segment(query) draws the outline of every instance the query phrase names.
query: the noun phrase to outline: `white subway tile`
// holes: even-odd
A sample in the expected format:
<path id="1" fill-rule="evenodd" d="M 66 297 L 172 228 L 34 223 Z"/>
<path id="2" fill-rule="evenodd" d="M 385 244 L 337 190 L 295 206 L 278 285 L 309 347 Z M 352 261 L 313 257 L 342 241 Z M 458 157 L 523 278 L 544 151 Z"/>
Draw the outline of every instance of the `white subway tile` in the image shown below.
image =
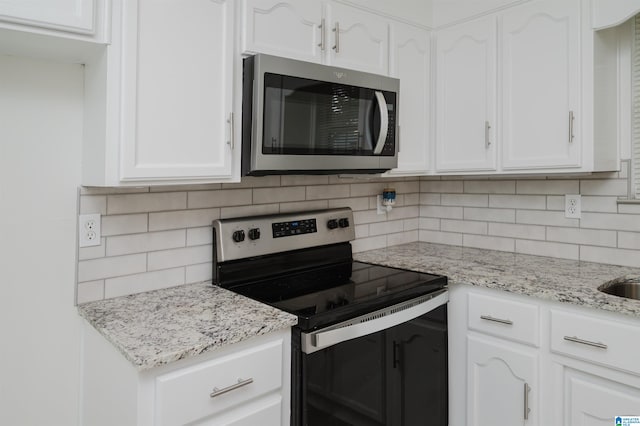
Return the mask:
<path id="1" fill-rule="evenodd" d="M 407 206 L 419 205 L 420 203 L 420 194 L 418 193 L 406 193 L 408 194 L 404 194 L 404 205 Z"/>
<path id="2" fill-rule="evenodd" d="M 155 231 L 199 227 L 210 225 L 216 219 L 220 218 L 220 209 L 216 208 L 204 209 L 185 210 L 173 212 L 149 213 L 149 231 Z"/>
<path id="3" fill-rule="evenodd" d="M 105 280 L 105 298 L 110 298 L 166 288 L 184 284 L 185 280 L 185 273 L 184 268 L 177 268 L 173 269 L 168 269 L 160 271 L 150 272 Z"/>
<path id="4" fill-rule="evenodd" d="M 355 224 L 360 224 L 381 222 L 387 219 L 386 214 L 377 214 L 377 210 L 368 210 L 366 211 L 361 211 L 353 212 L 354 220 Z"/>
<path id="5" fill-rule="evenodd" d="M 442 219 L 422 217 L 418 219 L 420 220 L 419 224 L 419 228 L 421 229 L 428 230 L 432 230 L 439 231 L 440 229 L 440 223 Z"/>
<path id="6" fill-rule="evenodd" d="M 104 299 L 104 280 L 96 280 L 98 281 L 93 281 L 78 283 L 77 288 L 77 304 L 80 304 Z"/>
<path id="7" fill-rule="evenodd" d="M 380 182 L 376 183 L 354 183 L 350 185 L 350 193 L 352 197 L 369 196 L 380 194 L 382 194 L 383 189 L 387 187 L 386 183 Z"/>
<path id="8" fill-rule="evenodd" d="M 421 193 L 420 196 L 420 204 L 423 205 L 441 205 L 441 194 L 437 193 Z"/>
<path id="9" fill-rule="evenodd" d="M 350 207 L 353 211 L 365 210 L 369 209 L 369 197 L 359 197 L 357 198 L 334 199 L 328 200 L 329 208 L 333 208 Z"/>
<path id="10" fill-rule="evenodd" d="M 420 192 L 427 193 L 463 193 L 463 181 L 458 181 L 448 180 L 446 181 L 420 181 Z"/>
<path id="11" fill-rule="evenodd" d="M 447 232 L 452 232 L 474 234 L 487 234 L 487 222 L 475 221 L 454 220 L 442 219 L 441 222 L 441 230 Z"/>
<path id="12" fill-rule="evenodd" d="M 202 263 L 203 264 L 191 265 L 186 267 L 186 276 L 185 283 L 189 284 L 212 280 L 212 262 Z"/>
<path id="13" fill-rule="evenodd" d="M 547 227 L 547 240 L 573 244 L 586 245 L 605 246 L 616 247 L 617 243 L 616 231 L 587 229 L 581 228 L 573 228 Z"/>
<path id="14" fill-rule="evenodd" d="M 108 215 L 119 214 L 136 213 L 161 211 L 178 210 L 187 208 L 187 192 L 171 192 L 169 193 L 151 193 L 139 194 L 109 195 L 107 198 L 107 211 Z"/>
<path id="15" fill-rule="evenodd" d="M 404 244 L 418 241 L 419 235 L 419 230 L 413 230 L 411 231 L 407 231 L 400 233 L 395 234 L 391 234 L 387 236 L 387 245 L 390 246 Z"/>
<path id="16" fill-rule="evenodd" d="M 463 240 L 463 235 L 458 233 L 443 232 L 430 230 L 421 229 L 419 232 L 419 241 L 432 243 L 462 246 Z"/>
<path id="17" fill-rule="evenodd" d="M 352 249 L 354 253 L 370 250 L 384 248 L 387 246 L 387 239 L 385 235 L 371 237 L 359 239 L 352 241 Z"/>
<path id="18" fill-rule="evenodd" d="M 325 175 L 281 175 L 281 186 L 297 186 L 320 185 L 329 185 L 329 177 Z"/>
<path id="19" fill-rule="evenodd" d="M 364 238 L 369 236 L 369 226 L 368 224 L 365 224 L 361 225 L 355 225 L 355 238 L 357 239 Z"/>
<path id="20" fill-rule="evenodd" d="M 252 189 L 224 189 L 226 190 L 203 191 L 194 191 L 188 193 L 188 205 L 189 209 L 236 206 L 247 205 L 252 204 Z"/>
<path id="21" fill-rule="evenodd" d="M 302 201 L 305 200 L 305 186 L 299 186 L 297 187 L 264 188 L 253 189 L 253 204 L 264 204 L 280 202 Z"/>
<path id="22" fill-rule="evenodd" d="M 548 211 L 526 210 L 517 210 L 516 215 L 516 222 L 522 224 L 546 225 L 553 226 L 578 227 L 580 223 L 580 219 L 573 219 L 565 218 L 564 211 Z"/>
<path id="23" fill-rule="evenodd" d="M 271 175 L 267 176 L 262 176 L 258 177 L 248 176 L 244 176 L 241 178 L 241 182 L 235 183 L 226 183 L 222 184 L 222 189 L 236 189 L 247 188 L 270 187 L 276 187 L 281 185 L 281 176 L 277 175 Z"/>
<path id="24" fill-rule="evenodd" d="M 516 181 L 514 180 L 495 181 L 481 180 L 464 180 L 464 192 L 467 193 L 496 194 L 515 194 L 516 190 Z"/>
<path id="25" fill-rule="evenodd" d="M 516 240 L 516 253 L 560 258 L 578 260 L 579 258 L 579 246 L 571 244 L 526 240 Z"/>
<path id="26" fill-rule="evenodd" d="M 116 236 L 108 237 L 106 243 L 107 248 L 106 253 L 107 256 L 116 256 L 128 254 L 148 252 L 173 248 L 184 247 L 186 242 L 186 231 L 184 229 L 168 231 L 151 232 L 129 235 Z"/>
<path id="27" fill-rule="evenodd" d="M 506 222 L 511 223 L 515 222 L 515 210 L 511 209 L 480 208 L 464 207 L 464 220 L 471 220 L 488 221 L 499 222 Z"/>
<path id="28" fill-rule="evenodd" d="M 504 223 L 489 223 L 489 227 L 488 231 L 489 235 L 513 238 L 528 239 L 545 240 L 546 236 L 545 226 Z"/>
<path id="29" fill-rule="evenodd" d="M 374 236 L 386 234 L 391 234 L 401 232 L 403 231 L 403 224 L 402 220 L 397 220 L 393 221 L 388 221 L 376 223 L 369 224 L 369 235 Z"/>
<path id="30" fill-rule="evenodd" d="M 101 221 L 101 230 L 102 236 L 107 236 L 120 235 L 143 232 L 147 232 L 148 222 L 148 214 L 143 214 L 120 215 L 110 216 L 102 216 Z"/>
<path id="31" fill-rule="evenodd" d="M 640 231 L 640 220 L 637 215 L 619 214 L 595 213 L 586 213 L 582 212 L 581 227 L 585 228 L 604 229 L 626 231 Z"/>
<path id="32" fill-rule="evenodd" d="M 441 204 L 447 206 L 479 207 L 488 207 L 488 195 L 482 194 L 442 194 L 441 199 Z"/>
<path id="33" fill-rule="evenodd" d="M 517 180 L 516 189 L 517 194 L 535 194 L 550 195 L 573 194 L 579 194 L 579 180 Z"/>
<path id="34" fill-rule="evenodd" d="M 212 261 L 212 245 L 204 245 L 202 246 L 198 246 L 159 251 L 148 253 L 148 270 L 151 271 L 203 263 Z"/>
<path id="35" fill-rule="evenodd" d="M 305 201 L 286 203 L 280 203 L 280 213 L 284 213 L 300 211 L 305 211 L 323 209 L 328 209 L 328 200 L 317 200 L 315 201 Z"/>
<path id="36" fill-rule="evenodd" d="M 323 185 L 319 186 L 307 186 L 306 191 L 306 200 L 330 199 L 341 198 L 345 198 L 349 197 L 350 193 L 350 185 Z"/>
<path id="37" fill-rule="evenodd" d="M 493 250 L 513 252 L 515 243 L 513 239 L 509 238 L 498 237 L 467 234 L 463 234 L 463 247 L 469 247 L 487 249 Z"/>
<path id="38" fill-rule="evenodd" d="M 213 240 L 213 235 L 212 226 L 206 226 L 208 227 L 195 228 L 187 229 L 187 246 L 194 246 L 201 245 L 212 244 Z"/>
<path id="39" fill-rule="evenodd" d="M 146 271 L 146 264 L 147 254 L 135 254 L 130 255 L 79 261 L 78 266 L 78 282 L 93 281 L 107 278 L 133 274 Z"/>
<path id="40" fill-rule="evenodd" d="M 628 232 L 618 232 L 618 247 L 620 248 L 640 250 L 640 233 Z M 640 256 L 640 252 L 638 255 Z"/>
<path id="41" fill-rule="evenodd" d="M 452 219 L 463 219 L 463 207 L 433 206 L 426 205 L 428 206 L 420 206 L 420 217 L 432 217 Z"/>
<path id="42" fill-rule="evenodd" d="M 78 253 L 78 260 L 85 260 L 98 258 L 105 257 L 106 249 L 105 239 L 104 236 L 101 240 L 101 244 L 97 246 L 94 246 L 79 248 Z"/>
<path id="43" fill-rule="evenodd" d="M 584 212 L 592 212 L 613 213 L 618 212 L 617 197 L 593 196 L 581 196 L 581 210 Z M 561 208 L 564 209 L 564 204 Z"/>
<path id="44" fill-rule="evenodd" d="M 220 218 L 227 218 L 244 217 L 258 215 L 274 214 L 279 212 L 279 204 L 263 204 L 261 205 L 255 205 L 232 207 L 225 207 L 221 208 Z"/>
<path id="45" fill-rule="evenodd" d="M 489 195 L 489 207 L 496 208 L 534 209 L 544 210 L 546 206 L 546 197 L 542 195 Z"/>
<path id="46" fill-rule="evenodd" d="M 633 214 L 640 215 L 640 204 L 624 204 L 622 203 L 617 206 L 617 210 L 619 213 L 626 214 Z"/>
<path id="47" fill-rule="evenodd" d="M 580 246 L 580 260 L 593 262 L 604 263 L 634 267 L 640 267 L 640 257 L 637 250 L 632 250 L 587 246 Z"/>
<path id="48" fill-rule="evenodd" d="M 403 230 L 406 231 L 416 230 L 420 228 L 420 219 L 417 217 L 413 218 L 403 220 Z"/>
<path id="49" fill-rule="evenodd" d="M 398 194 L 419 193 L 420 191 L 420 182 L 417 180 L 412 180 L 410 181 L 401 181 L 389 182 L 385 187 L 395 188 L 395 189 Z"/>
<path id="50" fill-rule="evenodd" d="M 546 197 L 547 199 L 547 205 L 546 209 L 549 210 L 560 211 L 564 211 L 565 209 L 565 197 L 564 195 L 558 196 L 560 195 L 553 195 L 555 196 L 550 196 Z"/>
<path id="51" fill-rule="evenodd" d="M 580 194 L 585 195 L 617 196 L 623 196 L 627 195 L 627 181 L 620 179 L 609 179 L 605 180 L 582 180 L 580 183 Z"/>
<path id="52" fill-rule="evenodd" d="M 407 206 L 405 207 L 393 207 L 391 211 L 387 213 L 387 218 L 390 220 L 404 219 L 418 217 L 420 212 L 420 206 Z"/>
<path id="53" fill-rule="evenodd" d="M 80 214 L 97 214 L 106 215 L 107 211 L 107 197 L 103 195 L 101 196 L 94 196 L 84 195 L 80 197 Z"/>

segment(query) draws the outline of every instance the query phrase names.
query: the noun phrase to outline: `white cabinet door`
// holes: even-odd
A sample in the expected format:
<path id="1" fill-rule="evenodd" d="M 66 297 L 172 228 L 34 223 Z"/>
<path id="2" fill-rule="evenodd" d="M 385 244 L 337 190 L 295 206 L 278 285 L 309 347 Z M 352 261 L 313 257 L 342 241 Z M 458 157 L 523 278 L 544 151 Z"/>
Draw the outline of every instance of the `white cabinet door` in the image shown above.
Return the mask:
<path id="1" fill-rule="evenodd" d="M 426 30 L 408 25 L 394 22 L 392 26 L 391 75 L 400 79 L 399 108 L 399 131 L 398 138 L 399 144 L 398 167 L 390 173 L 425 173 L 428 167 L 430 120 L 429 106 L 430 102 L 430 49 L 429 34 Z"/>
<path id="2" fill-rule="evenodd" d="M 436 170 L 445 172 L 456 171 L 484 171 L 496 169 L 496 48 L 496 18 L 490 17 L 466 23 L 440 31 L 437 36 L 437 48 L 436 161 Z"/>
<path id="3" fill-rule="evenodd" d="M 575 426 L 608 426 L 616 424 L 613 420 L 616 416 L 636 416 L 640 415 L 640 389 L 627 386 L 599 377 L 586 374 L 575 370 L 565 369 L 564 385 L 565 391 L 565 417 L 564 424 Z"/>
<path id="4" fill-rule="evenodd" d="M 327 31 L 320 27 L 322 20 L 322 2 L 318 1 L 296 0 L 281 1 L 277 0 L 243 0 L 242 49 L 243 53 L 264 53 L 313 62 L 321 62 L 323 53 L 321 35 Z"/>
<path id="5" fill-rule="evenodd" d="M 501 38 L 502 54 L 502 100 L 503 122 L 502 131 L 503 169 L 527 169 L 561 167 L 579 167 L 581 162 L 579 91 L 580 87 L 580 22 L 581 0 L 536 0 L 508 10 L 503 14 L 503 29 Z"/>
<path id="6" fill-rule="evenodd" d="M 288 425 L 290 421 L 283 422 L 281 416 L 281 400 L 277 400 L 263 407 L 246 409 L 242 410 L 242 415 L 238 418 L 222 423 L 214 419 L 210 424 L 213 426 L 223 424 L 226 426 L 254 426 L 258 425 L 263 426 L 275 426 Z"/>
<path id="7" fill-rule="evenodd" d="M 327 62 L 332 65 L 345 68 L 385 75 L 389 73 L 389 25 L 386 19 L 371 13 L 339 3 L 332 3 L 327 6 L 326 22 L 331 24 L 326 30 L 329 56 Z"/>
<path id="8" fill-rule="evenodd" d="M 231 176 L 231 132 L 228 122 L 232 110 L 233 66 L 233 3 L 228 0 L 165 0 L 161 2 L 153 0 L 126 0 L 124 4 L 122 39 L 123 46 L 122 65 L 122 79 L 120 180 L 126 182 L 162 180 L 200 179 L 204 180 Z"/>
<path id="9" fill-rule="evenodd" d="M 94 33 L 95 23 L 94 17 L 97 0 L 0 0 L 0 21 L 30 25 L 38 27 L 51 28 L 71 32 L 85 34 Z"/>
<path id="10" fill-rule="evenodd" d="M 469 425 L 477 426 L 516 425 L 537 425 L 537 356 L 534 351 L 521 350 L 511 343 L 495 343 L 482 337 L 468 336 L 468 410 L 467 417 Z M 528 407 L 531 411 L 527 413 L 525 420 L 525 412 Z"/>

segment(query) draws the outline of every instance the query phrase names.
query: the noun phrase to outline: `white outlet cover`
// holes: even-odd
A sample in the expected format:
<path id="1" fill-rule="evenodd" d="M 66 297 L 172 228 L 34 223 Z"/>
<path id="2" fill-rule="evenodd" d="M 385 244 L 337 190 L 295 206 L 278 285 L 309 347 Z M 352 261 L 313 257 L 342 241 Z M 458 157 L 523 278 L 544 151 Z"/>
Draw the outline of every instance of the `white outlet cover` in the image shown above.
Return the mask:
<path id="1" fill-rule="evenodd" d="M 566 194 L 565 197 L 565 218 L 572 218 L 581 219 L 581 194 Z"/>
<path id="2" fill-rule="evenodd" d="M 78 237 L 79 247 L 99 246 L 101 243 L 101 214 L 85 214 L 83 215 L 79 215 L 78 226 Z"/>

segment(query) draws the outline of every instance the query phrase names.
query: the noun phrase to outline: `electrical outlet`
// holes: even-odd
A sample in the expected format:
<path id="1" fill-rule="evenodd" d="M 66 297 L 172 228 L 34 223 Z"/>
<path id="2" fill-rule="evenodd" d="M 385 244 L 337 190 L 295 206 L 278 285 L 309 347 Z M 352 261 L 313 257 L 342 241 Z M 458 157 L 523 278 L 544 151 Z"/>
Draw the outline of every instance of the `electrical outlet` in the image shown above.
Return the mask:
<path id="1" fill-rule="evenodd" d="M 97 246 L 101 244 L 101 214 L 85 214 L 83 215 L 79 215 L 78 227 L 79 247 L 84 247 Z"/>
<path id="2" fill-rule="evenodd" d="M 577 194 L 573 195 L 566 194 L 565 197 L 565 218 L 574 218 L 581 219 L 581 195 Z"/>

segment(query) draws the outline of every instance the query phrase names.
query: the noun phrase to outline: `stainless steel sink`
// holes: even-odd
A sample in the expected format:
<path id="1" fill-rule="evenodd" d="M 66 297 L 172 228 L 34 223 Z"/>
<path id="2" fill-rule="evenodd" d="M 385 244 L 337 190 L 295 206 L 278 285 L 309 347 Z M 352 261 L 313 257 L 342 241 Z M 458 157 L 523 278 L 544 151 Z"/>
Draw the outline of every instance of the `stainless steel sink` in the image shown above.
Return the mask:
<path id="1" fill-rule="evenodd" d="M 598 287 L 598 290 L 605 293 L 630 299 L 640 300 L 640 277 L 623 277 L 608 282 Z"/>

